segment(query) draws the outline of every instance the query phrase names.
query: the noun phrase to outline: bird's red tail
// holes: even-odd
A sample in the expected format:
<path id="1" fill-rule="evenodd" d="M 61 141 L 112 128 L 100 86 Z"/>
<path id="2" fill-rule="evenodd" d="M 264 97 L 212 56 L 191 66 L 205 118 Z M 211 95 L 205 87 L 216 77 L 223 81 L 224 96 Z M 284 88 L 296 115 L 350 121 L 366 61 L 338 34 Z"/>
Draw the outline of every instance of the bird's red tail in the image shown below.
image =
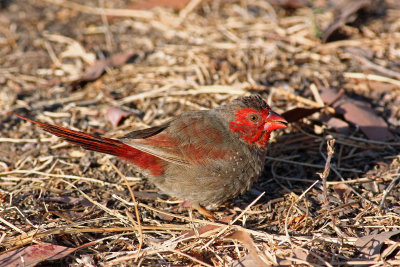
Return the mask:
<path id="1" fill-rule="evenodd" d="M 34 123 L 44 130 L 69 142 L 80 146 L 86 149 L 117 156 L 128 160 L 144 170 L 150 171 L 151 174 L 158 175 L 163 173 L 163 167 L 161 161 L 161 159 L 132 147 L 118 140 L 103 137 L 78 131 L 76 131 L 63 127 L 44 123 L 33 120 L 16 114 L 16 116 L 27 121 Z"/>

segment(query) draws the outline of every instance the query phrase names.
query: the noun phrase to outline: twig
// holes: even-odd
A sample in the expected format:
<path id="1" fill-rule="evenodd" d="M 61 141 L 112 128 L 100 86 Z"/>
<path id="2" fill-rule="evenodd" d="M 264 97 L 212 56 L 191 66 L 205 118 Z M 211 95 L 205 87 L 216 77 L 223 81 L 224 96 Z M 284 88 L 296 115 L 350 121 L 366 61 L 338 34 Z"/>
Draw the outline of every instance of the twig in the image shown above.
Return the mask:
<path id="1" fill-rule="evenodd" d="M 163 249 L 169 251 L 170 251 L 185 257 L 193 261 L 194 262 L 201 264 L 202 266 L 213 267 L 213 266 L 206 263 L 202 261 L 201 261 L 194 257 L 180 251 L 179 250 L 170 248 L 166 246 L 160 245 L 156 245 Z"/>
<path id="2" fill-rule="evenodd" d="M 100 15 L 112 16 L 119 17 L 129 17 L 133 18 L 140 19 L 150 20 L 154 18 L 154 13 L 149 11 L 141 10 L 119 9 L 110 9 L 106 8 L 92 7 L 65 0 L 42 0 L 44 1 L 53 4 L 78 11 L 84 13 Z"/>
<path id="3" fill-rule="evenodd" d="M 191 0 L 186 6 L 186 7 L 181 10 L 179 14 L 179 18 L 178 22 L 176 26 L 178 26 L 186 19 L 187 15 L 191 13 L 200 3 L 201 5 L 202 0 Z"/>
<path id="4" fill-rule="evenodd" d="M 335 141 L 336 140 L 332 139 L 327 141 L 327 155 L 328 153 L 324 170 L 322 173 L 318 173 L 322 181 L 323 188 L 324 204 L 325 207 L 327 211 L 331 217 L 333 223 L 335 223 L 335 220 L 333 216 L 330 211 L 329 200 L 328 202 L 327 191 L 327 177 L 329 176 L 330 170 L 330 164 L 332 157 L 334 154 L 334 148 L 333 148 Z"/>
<path id="5" fill-rule="evenodd" d="M 398 80 L 400 80 L 400 73 L 386 68 L 382 66 L 378 65 L 363 57 L 354 53 L 350 53 L 349 58 L 355 59 L 361 63 L 363 69 L 369 69 L 374 70 L 383 74 L 389 76 Z"/>
<path id="6" fill-rule="evenodd" d="M 394 187 L 399 179 L 400 179 L 400 167 L 397 171 L 397 174 L 393 179 L 389 185 L 384 191 L 383 194 L 378 211 L 380 213 L 382 210 L 386 199 L 388 195 Z"/>
<path id="7" fill-rule="evenodd" d="M 0 143 L 4 142 L 7 143 L 37 143 L 50 142 L 55 139 L 53 138 L 44 138 L 26 139 L 8 138 L 0 138 Z"/>
<path id="8" fill-rule="evenodd" d="M 288 227 L 289 216 L 294 205 L 304 197 L 308 191 L 309 191 L 320 181 L 316 180 L 310 187 L 301 194 L 297 200 L 293 202 L 289 208 L 289 209 L 286 215 L 285 222 L 285 233 L 287 240 L 293 248 L 293 242 L 292 244 L 291 238 L 289 234 Z"/>
<path id="9" fill-rule="evenodd" d="M 12 174 L 24 174 L 28 175 L 33 174 L 47 176 L 44 178 L 36 178 L 34 179 L 43 180 L 50 179 L 50 177 L 62 178 L 69 179 L 78 180 L 87 182 L 91 182 L 100 184 L 103 186 L 111 186 L 115 187 L 120 185 L 118 185 L 102 181 L 97 179 L 80 176 L 68 175 L 58 174 L 54 174 L 43 172 L 31 170 L 11 170 L 13 171 L 2 172 L 1 171 L 0 176 L 4 176 Z M 18 178 L 16 179 L 20 179 L 22 178 Z M 30 178 L 26 178 L 24 179 L 28 179 Z"/>
<path id="10" fill-rule="evenodd" d="M 263 195 L 264 197 L 265 191 L 263 192 L 247 206 L 236 218 L 229 222 L 230 225 L 232 225 L 246 213 L 254 204 L 258 202 L 259 198 L 260 199 Z"/>
<path id="11" fill-rule="evenodd" d="M 93 204 L 97 206 L 104 211 L 109 214 L 116 217 L 122 221 L 123 223 L 127 224 L 129 223 L 122 215 L 115 211 L 110 209 L 103 205 L 99 203 L 93 199 L 81 190 L 79 189 L 73 184 L 67 181 L 63 180 L 60 180 L 63 182 L 69 185 L 79 192 L 81 194 L 89 201 Z"/>
<path id="12" fill-rule="evenodd" d="M 6 225 L 17 232 L 22 233 L 20 234 L 26 235 L 26 233 L 17 227 L 12 224 L 1 217 L 0 218 L 0 222 Z"/>
<path id="13" fill-rule="evenodd" d="M 240 218 L 256 203 L 265 193 L 266 192 L 263 192 L 244 209 L 236 218 L 232 220 L 216 235 L 208 242 L 203 246 L 203 248 L 207 247 L 212 243 L 224 233 L 230 228 L 231 228 L 234 223 Z"/>
<path id="14" fill-rule="evenodd" d="M 310 167 L 317 168 L 324 168 L 324 166 L 323 165 L 307 163 L 303 162 L 299 162 L 276 157 L 266 156 L 266 159 L 270 160 L 275 161 L 283 162 L 293 164 Z M 338 168 L 338 170 L 351 172 L 362 173 L 362 171 L 361 170 L 344 168 Z"/>
<path id="15" fill-rule="evenodd" d="M 132 200 L 134 204 L 134 208 L 137 221 L 138 230 L 139 236 L 139 245 L 138 252 L 136 255 L 138 256 L 135 260 L 135 262 L 137 261 L 140 254 L 141 248 L 142 250 L 143 240 L 143 231 L 142 229 L 140 217 L 138 209 L 138 204 L 136 200 L 135 196 L 132 189 L 131 188 L 125 175 L 121 173 L 121 171 L 107 158 L 109 162 L 109 163 L 114 169 L 123 179 L 130 193 Z"/>
<path id="16" fill-rule="evenodd" d="M 382 82 L 389 83 L 398 86 L 400 86 L 400 80 L 398 80 L 394 79 L 379 75 L 372 74 L 356 73 L 347 72 L 342 75 L 346 78 L 359 79 L 366 79 L 366 80 Z"/>

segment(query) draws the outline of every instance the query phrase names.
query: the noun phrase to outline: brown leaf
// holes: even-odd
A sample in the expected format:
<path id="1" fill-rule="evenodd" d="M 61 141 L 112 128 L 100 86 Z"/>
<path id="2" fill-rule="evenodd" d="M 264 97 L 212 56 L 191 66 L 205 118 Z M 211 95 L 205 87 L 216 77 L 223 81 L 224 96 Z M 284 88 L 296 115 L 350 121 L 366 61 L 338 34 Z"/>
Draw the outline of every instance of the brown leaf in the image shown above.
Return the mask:
<path id="1" fill-rule="evenodd" d="M 159 193 L 155 192 L 137 191 L 135 189 L 134 193 L 135 197 L 146 201 L 155 201 L 159 198 L 161 199 L 165 199 L 167 198 L 166 195 L 163 195 Z"/>
<path id="2" fill-rule="evenodd" d="M 340 183 L 341 184 L 337 184 L 333 185 L 333 189 L 335 192 L 339 197 L 342 201 L 343 203 L 347 203 L 348 198 L 351 192 L 351 189 L 346 184 Z"/>
<path id="3" fill-rule="evenodd" d="M 334 117 L 322 116 L 319 118 L 330 127 L 334 129 L 338 132 L 342 134 L 347 135 L 349 134 L 349 124 L 346 122 L 340 119 Z"/>
<path id="4" fill-rule="evenodd" d="M 127 51 L 115 54 L 105 59 L 96 61 L 94 64 L 88 67 L 82 77 L 78 79 L 71 82 L 70 85 L 74 90 L 78 86 L 82 86 L 84 83 L 96 80 L 102 75 L 107 68 L 114 67 L 118 67 L 126 63 L 126 62 L 137 54 L 134 50 L 129 50 Z"/>
<path id="5" fill-rule="evenodd" d="M 56 260 L 64 257 L 75 251 L 78 248 L 71 248 L 50 244 L 39 244 L 21 248 L 5 253 L 0 256 L 0 266 L 5 266 L 12 267 L 23 266 L 27 267 L 34 266 L 44 261 Z"/>
<path id="6" fill-rule="evenodd" d="M 114 127 L 117 127 L 120 123 L 122 119 L 127 117 L 131 115 L 133 113 L 129 112 L 128 112 L 116 107 L 110 107 L 106 112 L 106 116 L 109 121 L 111 122 Z"/>
<path id="7" fill-rule="evenodd" d="M 282 114 L 281 114 L 283 118 L 289 122 L 289 123 L 298 121 L 303 118 L 307 117 L 321 110 L 323 108 L 304 108 L 298 107 L 285 112 Z"/>
<path id="8" fill-rule="evenodd" d="M 379 141 L 385 141 L 393 138 L 394 137 L 391 132 L 390 132 L 386 123 L 383 119 L 377 116 L 373 111 L 370 104 L 365 102 L 353 99 L 347 96 L 343 95 L 340 99 L 333 104 L 333 106 L 338 114 L 342 114 L 347 121 L 359 126 L 361 130 L 369 139 Z M 321 93 L 321 98 L 327 103 L 331 102 L 332 100 L 336 98 L 337 93 L 333 89 L 324 87 L 320 87 Z"/>
<path id="9" fill-rule="evenodd" d="M 382 8 L 382 0 L 357 0 L 353 1 L 343 0 L 341 1 L 335 1 L 334 3 L 336 4 L 334 12 L 335 14 L 330 25 L 323 31 L 322 42 L 327 42 L 330 37 L 340 28 L 346 24 L 353 22 L 357 19 L 359 11 L 363 10 L 367 12 L 374 12 L 378 8 Z"/>
<path id="10" fill-rule="evenodd" d="M 78 198 L 67 196 L 56 196 L 54 197 L 48 197 L 44 199 L 44 201 L 49 202 L 59 202 L 68 204 L 76 206 L 77 205 L 81 205 L 89 207 L 92 207 L 93 205 L 92 203 L 85 198 Z"/>
<path id="11" fill-rule="evenodd" d="M 267 263 L 262 260 L 258 253 L 258 251 L 250 234 L 244 231 L 240 230 L 237 230 L 231 234 L 230 235 L 225 237 L 225 239 L 232 239 L 240 242 L 247 248 L 252 259 L 256 261 L 259 264 L 255 266 L 270 266 Z M 253 266 L 255 265 L 245 265 L 248 266 Z M 252 262 L 254 261 L 248 261 L 250 262 L 248 263 Z"/>
<path id="12" fill-rule="evenodd" d="M 300 226 L 301 226 L 300 224 L 307 218 L 306 215 L 302 215 L 295 217 L 291 220 L 291 224 L 290 228 L 292 229 L 296 229 Z"/>
<path id="13" fill-rule="evenodd" d="M 384 243 L 389 239 L 395 237 L 393 236 L 398 235 L 400 234 L 400 230 L 394 230 L 394 231 L 379 233 L 381 234 L 373 234 L 359 238 L 354 244 L 360 252 L 361 254 L 361 258 L 364 259 L 373 260 L 380 256 L 381 253 L 388 254 L 383 251 L 381 251 Z"/>
<path id="14" fill-rule="evenodd" d="M 302 260 L 306 262 L 309 262 L 308 256 L 311 254 L 306 250 L 302 248 L 298 247 L 297 247 L 293 249 L 291 257 L 293 257 Z"/>

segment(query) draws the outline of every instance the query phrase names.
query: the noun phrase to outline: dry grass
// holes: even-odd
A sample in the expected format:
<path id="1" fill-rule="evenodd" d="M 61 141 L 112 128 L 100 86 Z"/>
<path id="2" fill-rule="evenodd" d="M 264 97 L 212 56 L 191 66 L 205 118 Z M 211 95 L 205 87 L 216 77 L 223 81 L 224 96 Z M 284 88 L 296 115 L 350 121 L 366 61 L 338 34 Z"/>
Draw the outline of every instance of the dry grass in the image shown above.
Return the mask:
<path id="1" fill-rule="evenodd" d="M 384 17 L 370 17 L 360 26 L 345 26 L 348 39 L 323 44 L 319 41 L 320 29 L 326 27 L 333 12 L 312 6 L 290 11 L 271 6 L 267 1 L 192 1 L 188 8 L 178 11 L 162 8 L 135 12 L 127 11 L 126 16 L 105 17 L 125 5 L 117 3 L 103 1 L 85 1 L 84 6 L 71 5 L 69 1 L 14 0 L 7 9 L 0 10 L 0 246 L 3 252 L 20 247 L 43 242 L 70 247 L 89 245 L 60 260 L 62 265 L 185 265 L 226 266 L 248 254 L 250 240 L 231 237 L 235 231 L 251 234 L 258 255 L 270 264 L 299 264 L 316 266 L 361 264 L 355 242 L 358 238 L 373 233 L 398 229 L 400 224 L 399 156 L 400 82 L 400 7 L 393 1 L 387 1 L 389 7 Z M 320 107 L 320 102 L 317 91 L 311 89 L 316 80 L 328 87 L 345 90 L 346 95 L 357 95 L 372 104 L 375 113 L 383 117 L 397 134 L 395 141 L 379 142 L 369 140 L 353 125 L 349 135 L 339 134 L 325 125 L 317 114 L 292 125 L 275 135 L 270 147 L 264 174 L 248 193 L 219 208 L 215 213 L 220 219 L 233 214 L 231 223 L 212 222 L 203 218 L 198 213 L 179 209 L 178 202 L 161 195 L 132 167 L 109 156 L 81 150 L 47 134 L 13 116 L 12 111 L 42 121 L 117 137 L 135 129 L 161 124 L 173 116 L 186 110 L 213 108 L 240 95 L 260 93 L 278 113 L 296 107 Z M 113 53 L 134 49 L 138 54 L 135 62 L 107 71 L 101 78 L 75 90 L 68 89 L 67 83 L 78 78 L 97 57 L 105 56 L 104 51 Z M 115 129 L 106 118 L 109 106 L 121 106 L 134 114 Z M 326 142 L 331 139 L 336 142 L 327 183 L 326 202 L 318 173 L 324 172 L 327 151 Z M 399 256 L 389 259 L 388 263 L 397 264 Z M 192 231 L 189 237 L 183 236 L 182 231 Z M 267 192 L 256 202 L 252 202 L 263 192 Z"/>

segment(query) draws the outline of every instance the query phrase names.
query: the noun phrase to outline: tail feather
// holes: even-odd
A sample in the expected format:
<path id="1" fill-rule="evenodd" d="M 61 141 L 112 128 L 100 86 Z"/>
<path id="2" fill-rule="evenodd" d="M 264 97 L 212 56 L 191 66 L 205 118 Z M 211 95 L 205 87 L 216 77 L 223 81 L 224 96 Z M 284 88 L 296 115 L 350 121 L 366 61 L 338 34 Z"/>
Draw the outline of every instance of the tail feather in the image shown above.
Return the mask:
<path id="1" fill-rule="evenodd" d="M 69 142 L 80 146 L 86 149 L 103 153 L 117 156 L 128 160 L 144 170 L 148 171 L 154 175 L 162 174 L 164 170 L 161 158 L 159 158 L 144 152 L 138 150 L 118 140 L 103 137 L 83 132 L 73 130 L 63 127 L 44 123 L 33 120 L 16 114 L 16 116 L 24 120 L 34 123 L 44 130 Z"/>
<path id="2" fill-rule="evenodd" d="M 15 115 L 20 118 L 33 123 L 37 125 L 44 130 L 69 142 L 83 147 L 83 148 L 108 154 L 119 156 L 123 156 L 119 150 L 122 148 L 126 149 L 127 145 L 117 140 L 106 138 L 99 136 L 83 132 L 73 130 L 56 125 L 52 125 L 40 122 L 19 115 Z"/>

